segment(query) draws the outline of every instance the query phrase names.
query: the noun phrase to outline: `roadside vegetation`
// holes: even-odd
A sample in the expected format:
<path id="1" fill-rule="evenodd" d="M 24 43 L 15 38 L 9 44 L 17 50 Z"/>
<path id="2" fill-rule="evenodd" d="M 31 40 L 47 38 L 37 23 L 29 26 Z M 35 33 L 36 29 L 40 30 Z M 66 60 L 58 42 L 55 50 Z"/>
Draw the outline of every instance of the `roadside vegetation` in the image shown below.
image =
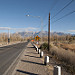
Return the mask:
<path id="1" fill-rule="evenodd" d="M 48 53 L 48 44 L 47 43 L 43 43 L 40 48 L 43 50 L 47 51 L 47 53 L 53 56 L 56 60 L 60 61 L 63 67 L 65 67 L 66 71 L 70 72 L 72 75 L 74 75 L 75 73 L 75 36 L 66 35 L 64 36 L 53 36 L 49 39 L 51 39 L 50 47 L 50 51 Z"/>
<path id="2" fill-rule="evenodd" d="M 75 74 L 75 36 L 67 35 L 57 36 L 59 35 L 51 35 L 50 41 L 51 39 L 50 46 L 50 50 L 48 53 L 48 42 L 47 44 L 48 40 L 47 42 L 48 38 L 47 36 L 46 38 L 46 36 L 42 38 L 42 40 L 43 42 L 38 42 L 40 43 L 40 47 L 43 51 L 44 50 L 49 54 L 53 56 L 56 60 L 61 62 L 63 66 L 64 67 L 65 67 L 67 71 L 71 73 L 73 75 Z M 10 40 L 11 38 L 10 43 L 15 42 L 13 43 L 18 42 L 26 41 L 33 38 L 31 37 L 23 37 L 19 34 L 15 33 L 17 34 L 11 34 L 10 38 Z M 8 42 L 8 35 L 5 33 L 0 33 L 0 45 L 7 44 Z M 41 41 L 41 39 L 39 40 Z"/>
<path id="3" fill-rule="evenodd" d="M 16 34 L 11 34 L 10 37 L 10 43 L 14 43 L 19 42 L 26 41 L 31 37 L 23 37 L 19 34 L 15 33 Z M 4 45 L 8 43 L 8 34 L 6 33 L 0 33 L 0 45 Z"/>

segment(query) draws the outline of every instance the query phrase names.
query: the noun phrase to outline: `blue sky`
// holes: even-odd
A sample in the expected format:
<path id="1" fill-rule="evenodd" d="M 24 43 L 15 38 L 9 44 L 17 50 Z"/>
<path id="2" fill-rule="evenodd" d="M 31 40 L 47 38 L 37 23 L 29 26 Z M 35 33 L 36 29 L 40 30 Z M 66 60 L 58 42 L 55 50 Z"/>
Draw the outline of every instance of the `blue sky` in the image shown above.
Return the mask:
<path id="1" fill-rule="evenodd" d="M 50 11 L 51 17 L 53 16 L 67 4 L 72 0 L 0 0 L 0 27 L 4 27 L 17 28 L 24 28 L 30 30 L 31 27 L 32 31 L 40 31 L 41 29 L 41 19 L 36 17 L 28 17 L 25 15 L 29 15 L 27 14 L 34 16 L 40 16 L 43 20 L 43 28 L 44 26 L 43 30 L 46 31 L 48 30 L 48 16 Z M 52 19 L 51 20 L 51 31 L 64 32 L 75 33 L 75 13 L 72 14 L 68 16 L 63 18 L 63 19 L 56 21 L 56 20 L 60 18 L 66 14 L 75 10 L 75 0 L 72 3 L 60 13 Z M 0 32 L 7 32 L 7 30 L 0 30 Z M 11 32 L 16 32 L 13 30 L 11 30 Z M 52 22 L 57 21 L 54 23 Z"/>

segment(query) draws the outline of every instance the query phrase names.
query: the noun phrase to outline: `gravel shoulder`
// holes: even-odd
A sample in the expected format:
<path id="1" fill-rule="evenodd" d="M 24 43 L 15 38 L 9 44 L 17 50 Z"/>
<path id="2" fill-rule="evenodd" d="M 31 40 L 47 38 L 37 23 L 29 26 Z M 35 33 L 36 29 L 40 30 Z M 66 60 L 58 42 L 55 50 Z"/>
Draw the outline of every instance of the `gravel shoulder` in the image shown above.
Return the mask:
<path id="1" fill-rule="evenodd" d="M 44 64 L 43 58 L 40 58 L 40 55 L 35 51 L 35 47 L 34 49 L 33 47 L 30 42 L 27 46 L 27 47 L 24 51 L 17 65 L 16 66 L 12 75 L 53 75 L 53 69 L 52 65 L 49 69 L 47 65 L 46 67 Z"/>

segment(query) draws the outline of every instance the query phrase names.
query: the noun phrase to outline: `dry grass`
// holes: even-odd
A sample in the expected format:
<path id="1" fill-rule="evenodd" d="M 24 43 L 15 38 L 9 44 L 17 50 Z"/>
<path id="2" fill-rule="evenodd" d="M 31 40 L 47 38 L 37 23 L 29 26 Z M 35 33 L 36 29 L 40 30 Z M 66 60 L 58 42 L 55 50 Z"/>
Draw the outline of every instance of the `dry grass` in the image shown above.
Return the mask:
<path id="1" fill-rule="evenodd" d="M 75 51 L 75 44 L 60 44 L 61 47 L 65 49 L 69 49 L 70 50 Z"/>
<path id="2" fill-rule="evenodd" d="M 75 65 L 74 61 L 75 63 L 75 53 L 69 50 L 67 50 L 60 48 L 57 47 L 52 45 L 52 46 L 51 50 L 50 50 L 53 55 L 53 53 L 58 56 L 58 58 L 67 62 L 69 61 L 70 63 Z"/>
<path id="3" fill-rule="evenodd" d="M 53 37 L 52 35 L 51 40 L 51 46 L 52 46 L 50 50 L 50 52 L 55 58 L 61 62 L 64 67 L 66 67 L 67 70 L 73 75 L 75 75 L 75 39 L 70 40 L 71 36 L 59 36 L 61 37 L 57 36 L 59 37 Z M 47 42 L 46 38 L 47 40 L 47 37 L 43 40 Z M 54 45 L 55 45 L 55 46 L 54 47 Z"/>
<path id="4" fill-rule="evenodd" d="M 63 61 L 61 62 L 66 63 L 66 67 L 69 63 L 69 68 L 66 69 L 70 69 L 71 74 L 72 73 L 75 72 L 75 53 L 69 50 L 64 50 L 66 49 L 59 48 L 55 46 L 52 46 L 51 50 L 50 50 L 52 55 L 56 56 L 58 60 Z"/>

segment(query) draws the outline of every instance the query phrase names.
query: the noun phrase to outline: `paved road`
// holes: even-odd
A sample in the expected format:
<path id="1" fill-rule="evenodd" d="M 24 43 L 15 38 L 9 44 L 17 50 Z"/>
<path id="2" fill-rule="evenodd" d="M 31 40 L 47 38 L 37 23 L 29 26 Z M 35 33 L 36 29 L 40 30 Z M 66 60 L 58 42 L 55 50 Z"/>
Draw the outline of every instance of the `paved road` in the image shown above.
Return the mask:
<path id="1" fill-rule="evenodd" d="M 20 43 L 8 46 L 0 47 L 0 75 L 2 75 L 8 68 L 11 64 L 21 52 L 26 46 L 27 44 L 27 42 L 23 43 Z"/>

